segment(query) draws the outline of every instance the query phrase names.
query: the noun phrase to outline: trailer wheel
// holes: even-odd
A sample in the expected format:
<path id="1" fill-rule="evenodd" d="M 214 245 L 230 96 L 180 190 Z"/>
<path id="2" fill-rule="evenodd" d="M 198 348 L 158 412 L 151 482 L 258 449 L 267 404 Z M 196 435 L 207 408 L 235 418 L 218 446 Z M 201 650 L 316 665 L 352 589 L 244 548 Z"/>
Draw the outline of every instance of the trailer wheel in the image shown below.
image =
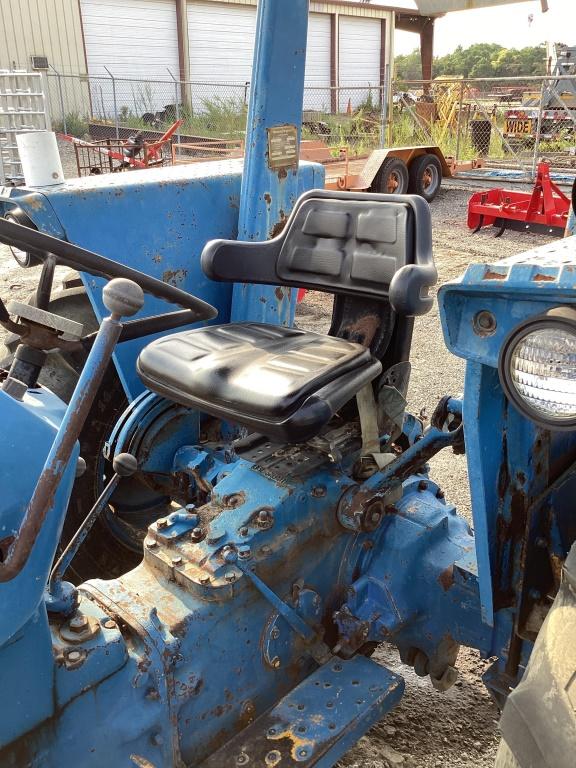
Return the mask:
<path id="1" fill-rule="evenodd" d="M 441 185 L 442 175 L 442 167 L 439 159 L 434 154 L 425 154 L 414 159 L 410 165 L 409 170 L 409 184 L 408 189 L 410 193 L 417 194 L 424 198 L 427 202 L 431 202 L 439 191 Z"/>
<path id="2" fill-rule="evenodd" d="M 390 157 L 383 162 L 378 173 L 375 178 L 373 183 L 372 190 L 380 193 L 391 194 L 406 194 L 409 182 L 409 175 L 407 166 L 400 158 Z"/>

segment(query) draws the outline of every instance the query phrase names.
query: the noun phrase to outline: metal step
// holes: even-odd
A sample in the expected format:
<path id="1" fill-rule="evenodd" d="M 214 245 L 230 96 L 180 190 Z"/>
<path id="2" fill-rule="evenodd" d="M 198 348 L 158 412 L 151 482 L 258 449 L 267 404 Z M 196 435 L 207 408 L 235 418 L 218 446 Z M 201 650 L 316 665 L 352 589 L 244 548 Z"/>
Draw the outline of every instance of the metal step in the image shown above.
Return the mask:
<path id="1" fill-rule="evenodd" d="M 349 660 L 335 658 L 317 670 L 283 698 L 279 703 L 214 753 L 202 764 L 200 768 L 310 768 L 330 768 L 369 728 L 398 703 L 404 691 L 404 679 L 363 656 L 357 656 Z"/>

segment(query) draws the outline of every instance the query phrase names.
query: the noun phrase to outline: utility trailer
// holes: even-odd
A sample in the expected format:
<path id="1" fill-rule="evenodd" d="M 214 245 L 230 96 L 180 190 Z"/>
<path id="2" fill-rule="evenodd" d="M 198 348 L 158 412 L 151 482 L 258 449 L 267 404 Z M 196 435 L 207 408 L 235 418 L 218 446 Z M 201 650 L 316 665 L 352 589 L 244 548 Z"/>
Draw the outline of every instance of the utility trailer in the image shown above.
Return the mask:
<path id="1" fill-rule="evenodd" d="M 325 167 L 326 175 L 325 188 L 336 190 L 370 191 L 391 194 L 418 194 L 428 202 L 432 201 L 440 189 L 442 178 L 450 178 L 459 170 L 473 170 L 482 167 L 482 160 L 474 160 L 466 163 L 456 164 L 453 158 L 447 157 L 437 145 L 426 145 L 375 149 L 368 156 L 350 158 L 347 146 L 340 148 L 338 157 L 334 157 L 332 150 L 324 141 L 318 140 L 302 141 L 301 150 L 301 158 L 322 163 Z"/>

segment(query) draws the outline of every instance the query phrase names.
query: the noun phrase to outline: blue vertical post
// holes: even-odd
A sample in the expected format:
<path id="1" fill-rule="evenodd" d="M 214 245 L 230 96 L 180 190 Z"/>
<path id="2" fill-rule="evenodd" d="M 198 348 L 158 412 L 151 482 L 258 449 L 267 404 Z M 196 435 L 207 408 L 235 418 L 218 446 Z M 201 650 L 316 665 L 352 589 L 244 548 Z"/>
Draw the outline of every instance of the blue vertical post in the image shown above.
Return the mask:
<path id="1" fill-rule="evenodd" d="M 238 239 L 260 241 L 269 239 L 279 232 L 298 195 L 298 157 L 301 128 L 308 19 L 308 0 L 259 0 L 249 108 L 246 135 L 245 163 L 241 189 Z M 232 307 L 232 321 L 253 321 L 288 325 L 292 321 L 295 298 L 289 288 L 235 284 Z"/>

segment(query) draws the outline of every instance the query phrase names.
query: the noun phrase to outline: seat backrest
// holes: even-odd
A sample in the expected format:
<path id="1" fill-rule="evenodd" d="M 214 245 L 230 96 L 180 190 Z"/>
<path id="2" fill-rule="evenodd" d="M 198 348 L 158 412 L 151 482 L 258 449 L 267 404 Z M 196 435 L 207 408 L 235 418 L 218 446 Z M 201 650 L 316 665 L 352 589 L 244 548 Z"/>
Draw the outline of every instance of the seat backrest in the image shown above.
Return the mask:
<path id="1" fill-rule="evenodd" d="M 299 198 L 281 234 L 269 241 L 251 242 L 216 240 L 207 243 L 202 254 L 202 266 L 206 275 L 214 280 L 300 287 L 346 296 L 388 302 L 396 313 L 406 316 L 425 314 L 433 305 L 427 290 L 436 283 L 437 275 L 432 256 L 430 211 L 427 203 L 419 196 L 312 190 Z"/>

